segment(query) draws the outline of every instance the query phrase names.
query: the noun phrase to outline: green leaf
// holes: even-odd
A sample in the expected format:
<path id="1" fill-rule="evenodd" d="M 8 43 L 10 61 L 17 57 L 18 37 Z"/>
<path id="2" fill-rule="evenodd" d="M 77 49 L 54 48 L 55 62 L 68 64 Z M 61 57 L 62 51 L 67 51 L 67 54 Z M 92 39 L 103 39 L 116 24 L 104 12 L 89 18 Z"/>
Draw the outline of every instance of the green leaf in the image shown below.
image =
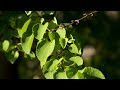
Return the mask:
<path id="1" fill-rule="evenodd" d="M 8 40 L 4 40 L 4 42 L 2 44 L 2 49 L 6 52 L 8 50 L 10 43 Z"/>
<path id="2" fill-rule="evenodd" d="M 39 27 L 37 31 L 37 34 L 35 38 L 39 40 L 40 43 L 46 31 L 48 26 L 48 22 L 46 22 L 43 26 L 40 22 Z"/>
<path id="3" fill-rule="evenodd" d="M 54 79 L 54 75 L 53 74 L 55 73 L 52 72 L 48 72 L 44 75 L 46 79 Z"/>
<path id="4" fill-rule="evenodd" d="M 68 79 L 67 74 L 66 76 L 66 72 L 62 71 L 64 72 L 58 72 L 56 75 L 56 79 Z"/>
<path id="5" fill-rule="evenodd" d="M 55 29 L 57 26 L 57 21 L 55 16 L 54 19 L 55 20 L 50 21 L 48 27 L 48 29 L 52 30 L 50 29 Z"/>
<path id="6" fill-rule="evenodd" d="M 25 11 L 26 14 L 29 15 L 33 12 L 31 11 Z"/>
<path id="7" fill-rule="evenodd" d="M 83 59 L 79 56 L 73 56 L 75 57 L 71 57 L 69 60 L 73 61 L 75 63 L 79 66 L 83 64 Z"/>
<path id="8" fill-rule="evenodd" d="M 53 42 L 47 41 L 43 41 L 40 43 L 38 43 L 36 50 L 36 55 L 39 60 L 40 60 L 41 68 L 43 67 L 43 66 L 46 62 L 48 57 L 50 56 L 54 49 L 55 44 L 55 40 L 51 41 Z"/>
<path id="9" fill-rule="evenodd" d="M 29 54 L 31 50 L 32 44 L 34 39 L 34 35 L 33 32 L 30 36 L 26 36 L 23 38 L 22 39 L 22 44 L 21 42 L 22 48 L 26 54 Z"/>
<path id="10" fill-rule="evenodd" d="M 78 54 L 78 49 L 76 45 L 75 44 L 71 44 L 68 48 L 68 50 L 72 53 Z"/>
<path id="11" fill-rule="evenodd" d="M 58 68 L 58 66 L 57 66 L 59 62 L 57 59 L 55 59 L 52 64 L 49 68 L 48 71 L 53 72 L 55 72 Z"/>
<path id="12" fill-rule="evenodd" d="M 55 11 L 43 11 L 46 13 L 50 15 L 53 15 Z"/>
<path id="13" fill-rule="evenodd" d="M 66 32 L 65 28 L 61 27 L 59 27 L 56 32 L 59 34 L 60 38 L 65 38 L 66 34 Z"/>
<path id="14" fill-rule="evenodd" d="M 70 40 L 69 38 L 68 43 L 74 43 L 75 39 L 73 39 L 73 37 L 70 33 Z"/>
<path id="15" fill-rule="evenodd" d="M 12 50 L 7 53 L 6 54 L 7 59 L 9 60 L 11 64 L 15 64 L 14 63 L 17 59 L 19 56 L 19 52 L 15 50 Z"/>
<path id="16" fill-rule="evenodd" d="M 34 52 L 32 52 L 28 54 L 28 56 L 31 60 L 36 57 L 35 56 Z"/>
<path id="17" fill-rule="evenodd" d="M 70 78 L 73 79 L 85 79 L 81 72 L 80 73 L 78 69 L 78 72 L 72 77 Z"/>
<path id="18" fill-rule="evenodd" d="M 52 65 L 54 60 L 59 59 L 57 56 L 52 56 L 49 61 L 47 61 L 43 67 L 43 69 L 42 70 L 44 74 L 46 72 L 49 71 L 49 67 Z"/>
<path id="19" fill-rule="evenodd" d="M 76 74 L 78 70 L 76 69 L 78 68 L 70 67 L 70 66 L 65 69 L 66 70 L 66 74 L 68 78 L 70 78 Z"/>
<path id="20" fill-rule="evenodd" d="M 62 48 L 64 49 L 65 48 L 67 44 L 68 38 L 59 38 L 59 42 Z"/>
<path id="21" fill-rule="evenodd" d="M 48 34 L 50 41 L 54 40 L 55 38 L 55 33 L 53 32 L 48 32 Z"/>
<path id="22" fill-rule="evenodd" d="M 24 24 L 21 30 L 18 30 L 18 33 L 21 38 L 22 38 L 23 34 L 26 32 L 29 25 L 31 21 L 31 19 L 28 19 Z"/>
<path id="23" fill-rule="evenodd" d="M 83 73 L 84 77 L 86 77 L 88 79 L 105 79 L 105 77 L 100 70 L 97 69 L 92 67 L 86 67 L 82 70 L 84 70 Z"/>
<path id="24" fill-rule="evenodd" d="M 40 21 L 41 25 L 44 21 L 44 18 L 41 18 Z"/>

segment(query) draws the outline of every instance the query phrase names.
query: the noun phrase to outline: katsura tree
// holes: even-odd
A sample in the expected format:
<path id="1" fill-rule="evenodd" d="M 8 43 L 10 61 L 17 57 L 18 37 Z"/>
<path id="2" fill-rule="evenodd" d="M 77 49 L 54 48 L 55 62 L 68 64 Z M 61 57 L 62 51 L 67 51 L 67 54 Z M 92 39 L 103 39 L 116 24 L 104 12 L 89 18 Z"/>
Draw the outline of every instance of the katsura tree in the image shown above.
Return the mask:
<path id="1" fill-rule="evenodd" d="M 94 16 L 92 15 L 98 11 L 93 11 L 84 15 L 84 16 L 79 19 L 73 20 L 71 20 L 71 22 L 64 23 L 60 22 L 59 21 L 56 17 L 56 14 L 61 14 L 56 12 L 59 12 L 57 11 L 26 11 L 24 12 L 27 17 L 27 19 L 23 20 L 25 21 L 21 23 L 22 27 L 17 29 L 17 32 L 15 32 L 16 38 L 19 39 L 18 42 L 13 41 L 15 40 L 10 40 L 12 41 L 6 39 L 2 42 L 1 43 L 1 51 L 3 51 L 8 60 L 13 64 L 17 60 L 19 56 L 19 52 L 21 52 L 28 56 L 32 59 L 36 58 L 39 60 L 40 64 L 41 65 L 39 65 L 46 80 L 47 79 L 105 79 L 105 77 L 101 71 L 96 68 L 90 67 L 91 66 L 86 67 L 84 66 L 84 62 L 82 57 L 83 49 L 81 40 L 78 38 L 80 37 L 79 33 L 76 33 L 76 26 L 80 24 L 81 24 L 80 21 L 88 17 Z M 10 43 L 15 43 L 13 44 Z"/>

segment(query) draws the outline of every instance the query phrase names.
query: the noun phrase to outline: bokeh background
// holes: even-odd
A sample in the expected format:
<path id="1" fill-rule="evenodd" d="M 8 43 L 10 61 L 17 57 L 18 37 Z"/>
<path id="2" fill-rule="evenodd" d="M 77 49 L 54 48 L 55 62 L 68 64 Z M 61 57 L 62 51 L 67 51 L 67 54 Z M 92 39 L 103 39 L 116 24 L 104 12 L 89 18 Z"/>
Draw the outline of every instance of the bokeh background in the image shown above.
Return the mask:
<path id="1" fill-rule="evenodd" d="M 100 70 L 105 75 L 106 79 L 119 79 L 120 77 L 120 11 L 99 11 L 92 16 L 80 21 L 79 25 L 76 26 L 76 33 L 79 33 L 81 41 L 82 41 L 83 45 L 83 52 L 82 56 L 84 60 L 84 65 L 87 66 L 91 66 L 96 68 Z M 20 56 L 19 57 L 15 62 L 14 64 L 11 64 L 6 58 L 4 54 L 5 53 L 0 52 L 0 79 L 40 79 L 44 78 L 42 76 L 41 70 L 39 65 L 39 61 L 37 59 L 31 60 L 30 60 L 27 58 L 23 58 L 23 53 L 20 52 Z M 21 28 L 23 24 L 28 18 L 24 11 L 0 11 L 0 41 L 1 43 L 4 39 L 8 39 L 15 40 L 17 35 L 17 30 L 20 26 Z M 86 13 L 90 13 L 92 11 L 57 11 L 56 18 L 57 16 L 58 22 L 58 23 L 62 23 L 71 22 L 71 20 L 79 19 L 80 18 Z"/>

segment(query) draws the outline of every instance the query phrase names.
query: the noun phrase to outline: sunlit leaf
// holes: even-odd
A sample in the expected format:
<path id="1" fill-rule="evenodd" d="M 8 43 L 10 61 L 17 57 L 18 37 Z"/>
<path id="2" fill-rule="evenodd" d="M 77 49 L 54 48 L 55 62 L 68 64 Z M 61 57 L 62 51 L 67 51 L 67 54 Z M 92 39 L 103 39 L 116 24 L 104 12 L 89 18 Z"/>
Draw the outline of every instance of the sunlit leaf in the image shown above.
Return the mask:
<path id="1" fill-rule="evenodd" d="M 75 44 L 71 44 L 68 48 L 68 50 L 72 53 L 78 54 L 78 49 L 76 45 Z"/>
<path id="2" fill-rule="evenodd" d="M 46 79 L 54 79 L 54 75 L 53 77 L 54 73 L 52 72 L 48 72 L 44 75 Z"/>
<path id="3" fill-rule="evenodd" d="M 75 63 L 79 66 L 83 64 L 83 59 L 79 56 L 73 56 L 75 57 L 71 57 L 69 60 L 73 61 Z"/>
<path id="4" fill-rule="evenodd" d="M 68 79 L 67 74 L 66 76 L 66 72 L 58 72 L 56 75 L 56 79 Z"/>
<path id="5" fill-rule="evenodd" d="M 67 44 L 68 38 L 59 38 L 59 42 L 62 48 L 64 49 L 65 48 Z"/>
<path id="6" fill-rule="evenodd" d="M 29 15 L 33 12 L 31 11 L 25 11 L 26 14 Z"/>
<path id="7" fill-rule="evenodd" d="M 22 48 L 26 54 L 29 54 L 31 50 L 32 45 L 34 38 L 34 34 L 32 33 L 31 35 L 26 37 L 22 38 L 22 45 L 21 43 L 22 47 Z"/>
<path id="8" fill-rule="evenodd" d="M 91 67 L 86 67 L 82 70 L 84 70 L 83 73 L 84 77 L 86 77 L 88 79 L 105 79 L 105 77 L 101 71 L 95 68 Z"/>
<path id="9" fill-rule="evenodd" d="M 8 50 L 10 43 L 8 40 L 4 40 L 4 42 L 2 44 L 2 49 L 6 52 Z"/>
<path id="10" fill-rule="evenodd" d="M 47 58 L 50 56 L 54 49 L 55 44 L 55 40 L 51 41 L 53 42 L 47 41 L 43 41 L 40 43 L 38 43 L 36 50 L 36 55 L 39 60 L 40 60 L 41 66 L 42 68 L 43 66 L 46 62 Z"/>
<path id="11" fill-rule="evenodd" d="M 58 59 L 58 57 L 56 56 L 52 56 L 49 61 L 47 61 L 43 67 L 42 71 L 43 71 L 44 74 L 45 72 L 49 71 L 49 67 L 53 64 L 54 66 L 53 61 Z"/>
<path id="12" fill-rule="evenodd" d="M 53 32 L 48 32 L 48 34 L 50 41 L 54 40 L 55 38 L 55 33 Z"/>
<path id="13" fill-rule="evenodd" d="M 80 73 L 78 69 L 78 72 L 72 77 L 70 78 L 73 79 L 85 79 L 81 72 Z"/>
<path id="14" fill-rule="evenodd" d="M 54 60 L 53 61 L 53 62 L 51 66 L 49 67 L 48 71 L 53 72 L 57 70 L 58 69 L 58 65 L 57 67 L 59 61 L 56 59 Z"/>
<path id="15" fill-rule="evenodd" d="M 21 30 L 18 30 L 18 33 L 21 38 L 22 38 L 23 34 L 26 32 L 29 25 L 31 21 L 31 19 L 30 19 L 26 21 L 23 26 Z"/>
<path id="16" fill-rule="evenodd" d="M 66 34 L 66 32 L 65 28 L 59 27 L 56 32 L 59 34 L 60 38 L 65 38 Z"/>
<path id="17" fill-rule="evenodd" d="M 43 26 L 40 22 L 39 27 L 37 31 L 37 34 L 35 38 L 39 40 L 40 43 L 46 31 L 48 26 L 48 22 L 46 22 Z"/>

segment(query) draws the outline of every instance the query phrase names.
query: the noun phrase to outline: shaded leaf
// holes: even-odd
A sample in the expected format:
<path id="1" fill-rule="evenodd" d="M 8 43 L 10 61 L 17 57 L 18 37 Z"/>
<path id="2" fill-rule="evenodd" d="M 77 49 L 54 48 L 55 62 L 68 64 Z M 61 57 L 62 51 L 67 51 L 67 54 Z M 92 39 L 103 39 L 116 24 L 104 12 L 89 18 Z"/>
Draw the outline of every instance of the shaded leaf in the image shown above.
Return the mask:
<path id="1" fill-rule="evenodd" d="M 50 29 L 55 29 L 57 26 L 57 21 L 55 16 L 54 19 L 55 20 L 50 21 L 48 27 L 48 29 L 52 30 Z"/>
<path id="2" fill-rule="evenodd" d="M 70 78 L 76 74 L 77 70 L 77 68 L 71 67 L 70 66 L 65 69 L 66 70 L 66 74 L 68 78 Z"/>
<path id="3" fill-rule="evenodd" d="M 6 55 L 7 59 L 9 60 L 11 64 L 15 64 L 14 63 L 17 59 L 19 56 L 19 52 L 15 50 L 13 50 L 9 51 Z"/>

